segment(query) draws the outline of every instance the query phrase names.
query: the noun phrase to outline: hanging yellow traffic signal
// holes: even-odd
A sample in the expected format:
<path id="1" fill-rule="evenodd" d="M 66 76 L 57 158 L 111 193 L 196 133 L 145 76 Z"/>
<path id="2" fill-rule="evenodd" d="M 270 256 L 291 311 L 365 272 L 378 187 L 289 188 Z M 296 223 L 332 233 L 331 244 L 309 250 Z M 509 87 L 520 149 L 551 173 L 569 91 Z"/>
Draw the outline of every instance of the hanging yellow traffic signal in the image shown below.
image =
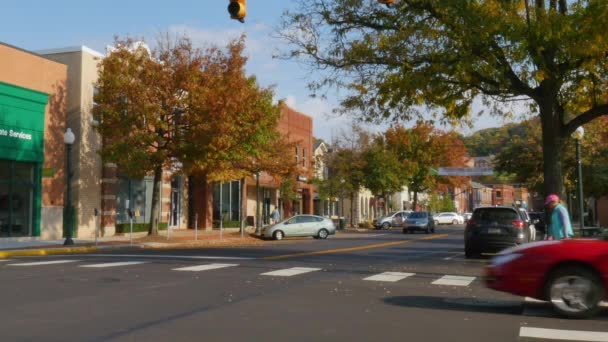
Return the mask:
<path id="1" fill-rule="evenodd" d="M 228 11 L 232 19 L 233 19 L 237 20 L 244 24 L 244 19 L 246 15 L 246 0 L 230 0 L 230 3 L 228 7 Z"/>

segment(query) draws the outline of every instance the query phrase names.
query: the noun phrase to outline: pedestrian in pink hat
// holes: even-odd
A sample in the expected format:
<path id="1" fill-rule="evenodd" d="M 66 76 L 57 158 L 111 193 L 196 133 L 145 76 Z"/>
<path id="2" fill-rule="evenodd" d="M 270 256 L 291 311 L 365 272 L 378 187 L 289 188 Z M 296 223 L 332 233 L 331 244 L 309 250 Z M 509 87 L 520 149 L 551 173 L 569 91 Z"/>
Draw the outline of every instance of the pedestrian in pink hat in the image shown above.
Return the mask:
<path id="1" fill-rule="evenodd" d="M 560 202 L 558 195 L 554 194 L 549 194 L 545 200 L 545 205 L 549 214 L 550 219 L 547 223 L 547 234 L 549 240 L 559 240 L 572 237 L 574 236 L 568 211 Z"/>

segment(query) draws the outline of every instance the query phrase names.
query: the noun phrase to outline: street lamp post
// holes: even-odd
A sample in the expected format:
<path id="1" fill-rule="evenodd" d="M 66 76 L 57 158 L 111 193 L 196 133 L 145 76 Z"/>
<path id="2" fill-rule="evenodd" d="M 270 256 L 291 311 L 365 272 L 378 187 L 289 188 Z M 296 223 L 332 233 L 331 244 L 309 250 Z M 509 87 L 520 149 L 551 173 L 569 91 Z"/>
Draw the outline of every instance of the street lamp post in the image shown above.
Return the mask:
<path id="1" fill-rule="evenodd" d="M 260 226 L 261 228 L 260 219 L 261 212 L 260 214 L 259 194 L 259 183 L 260 173 L 259 171 L 255 173 L 256 179 L 256 219 L 255 226 L 256 232 L 260 232 Z"/>
<path id="2" fill-rule="evenodd" d="M 74 243 L 72 236 L 73 231 L 74 227 L 73 228 L 72 197 L 71 185 L 72 181 L 71 158 L 71 154 L 72 146 L 75 140 L 75 136 L 71 129 L 67 127 L 64 137 L 64 142 L 66 146 L 67 161 L 66 164 L 67 183 L 66 198 L 66 203 L 67 227 L 66 237 L 63 245 L 73 245 Z"/>
<path id="3" fill-rule="evenodd" d="M 341 212 L 341 217 L 344 217 L 344 187 L 345 179 L 341 179 L 340 181 L 341 185 L 341 208 L 340 206 Z"/>
<path id="4" fill-rule="evenodd" d="M 580 145 L 582 140 L 584 136 L 584 130 L 582 126 L 579 126 L 572 135 L 576 142 L 576 153 L 577 167 L 578 189 L 579 206 L 580 228 L 582 233 L 584 226 L 584 210 L 583 195 L 582 172 L 581 149 Z"/>

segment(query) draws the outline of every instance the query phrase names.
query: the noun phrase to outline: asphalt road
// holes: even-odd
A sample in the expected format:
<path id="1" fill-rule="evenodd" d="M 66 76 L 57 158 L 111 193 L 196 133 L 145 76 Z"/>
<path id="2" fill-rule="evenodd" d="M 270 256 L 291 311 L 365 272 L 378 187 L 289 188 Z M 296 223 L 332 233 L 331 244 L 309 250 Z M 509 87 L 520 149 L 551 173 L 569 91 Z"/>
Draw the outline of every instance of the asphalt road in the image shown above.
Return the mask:
<path id="1" fill-rule="evenodd" d="M 566 337 L 592 341 L 608 341 L 608 311 L 591 320 L 580 321 L 559 319 L 545 303 L 537 303 L 484 288 L 481 276 L 486 259 L 465 260 L 463 253 L 462 226 L 443 226 L 434 234 L 403 234 L 398 230 L 338 234 L 326 240 L 290 239 L 257 247 L 171 250 L 146 250 L 108 254 L 57 256 L 41 258 L 19 258 L 0 262 L 0 297 L 3 309 L 0 313 L 0 340 L 7 341 L 345 341 L 548 341 Z"/>

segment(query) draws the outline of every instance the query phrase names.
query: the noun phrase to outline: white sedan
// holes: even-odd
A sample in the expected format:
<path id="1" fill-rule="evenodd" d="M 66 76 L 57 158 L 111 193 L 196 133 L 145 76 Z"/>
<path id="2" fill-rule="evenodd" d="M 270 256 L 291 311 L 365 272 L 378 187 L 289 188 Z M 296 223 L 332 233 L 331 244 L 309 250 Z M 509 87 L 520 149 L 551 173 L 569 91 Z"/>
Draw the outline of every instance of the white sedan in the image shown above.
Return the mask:
<path id="1" fill-rule="evenodd" d="M 433 217 L 435 225 L 444 224 L 464 224 L 464 218 L 460 215 L 458 213 L 448 212 L 443 212 L 445 213 L 441 213 L 437 214 Z"/>

